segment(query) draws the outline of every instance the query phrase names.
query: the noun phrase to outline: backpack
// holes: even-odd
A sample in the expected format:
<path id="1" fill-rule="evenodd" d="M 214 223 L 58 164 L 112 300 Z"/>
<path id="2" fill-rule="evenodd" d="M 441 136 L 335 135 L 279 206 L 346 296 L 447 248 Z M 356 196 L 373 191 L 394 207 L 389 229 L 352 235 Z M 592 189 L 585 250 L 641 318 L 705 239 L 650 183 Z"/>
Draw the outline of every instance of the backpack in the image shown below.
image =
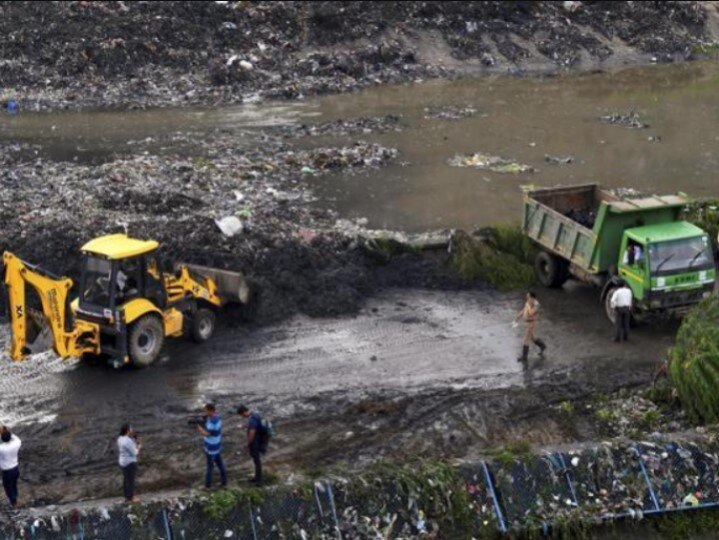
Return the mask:
<path id="1" fill-rule="evenodd" d="M 258 431 L 259 443 L 259 449 L 262 454 L 266 453 L 270 441 L 275 434 L 274 428 L 270 420 L 264 419 L 260 419 L 260 427 Z"/>

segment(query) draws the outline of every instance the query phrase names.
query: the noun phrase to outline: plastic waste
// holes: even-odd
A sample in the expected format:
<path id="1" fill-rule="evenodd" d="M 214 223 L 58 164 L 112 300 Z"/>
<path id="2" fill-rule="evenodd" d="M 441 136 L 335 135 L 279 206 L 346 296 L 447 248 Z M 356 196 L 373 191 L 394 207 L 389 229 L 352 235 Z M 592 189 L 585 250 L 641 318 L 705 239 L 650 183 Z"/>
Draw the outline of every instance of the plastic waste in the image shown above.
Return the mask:
<path id="1" fill-rule="evenodd" d="M 242 232 L 243 228 L 242 221 L 238 217 L 234 216 L 228 216 L 219 220 L 215 220 L 215 222 L 223 234 L 228 237 L 232 237 Z"/>

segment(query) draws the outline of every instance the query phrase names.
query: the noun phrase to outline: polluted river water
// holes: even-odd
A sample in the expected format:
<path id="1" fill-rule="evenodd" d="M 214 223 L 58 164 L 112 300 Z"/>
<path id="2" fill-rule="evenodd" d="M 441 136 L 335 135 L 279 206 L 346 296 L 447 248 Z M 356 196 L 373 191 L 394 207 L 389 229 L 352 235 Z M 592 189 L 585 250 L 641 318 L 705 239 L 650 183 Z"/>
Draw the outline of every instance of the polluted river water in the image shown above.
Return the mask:
<path id="1" fill-rule="evenodd" d="M 333 144 L 364 140 L 375 141 L 400 150 L 396 163 L 360 176 L 339 174 L 307 179 L 319 205 L 335 208 L 342 217 L 367 218 L 369 227 L 413 231 L 451 227 L 470 228 L 516 219 L 521 207 L 520 186 L 597 182 L 609 187 L 626 187 L 654 193 L 686 192 L 697 197 L 717 194 L 713 180 L 719 163 L 716 147 L 719 134 L 719 64 L 713 62 L 631 68 L 608 72 L 520 78 L 500 75 L 452 81 L 431 81 L 399 86 L 380 86 L 359 92 L 286 103 L 257 103 L 214 109 L 171 109 L 37 113 L 22 113 L 16 117 L 0 116 L 0 142 L 34 143 L 42 155 L 62 160 L 99 161 L 141 150 L 181 152 L 186 149 L 154 144 L 154 138 L 176 132 L 202 133 L 215 129 L 251 130 L 281 125 L 320 122 L 364 116 L 401 115 L 404 131 L 331 138 Z M 499 156 L 531 167 L 535 171 L 515 174 L 448 166 L 454 155 L 475 153 Z M 453 121 L 427 118 L 426 107 L 469 107 L 477 110 L 474 116 Z M 649 127 L 635 128 L 601 122 L 600 116 L 633 112 Z M 572 158 L 569 164 L 552 164 L 545 157 Z M 301 145 L 323 144 L 324 137 L 309 137 Z"/>

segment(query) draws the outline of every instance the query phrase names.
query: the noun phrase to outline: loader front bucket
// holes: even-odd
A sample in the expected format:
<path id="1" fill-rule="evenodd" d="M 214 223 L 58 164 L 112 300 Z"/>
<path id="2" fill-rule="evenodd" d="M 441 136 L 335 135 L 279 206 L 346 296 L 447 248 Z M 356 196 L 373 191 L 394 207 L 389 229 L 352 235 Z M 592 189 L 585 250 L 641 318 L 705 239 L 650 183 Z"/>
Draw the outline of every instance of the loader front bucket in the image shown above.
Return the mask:
<path id="1" fill-rule="evenodd" d="M 247 304 L 250 300 L 250 289 L 246 279 L 242 273 L 207 267 L 194 264 L 178 263 L 177 267 L 181 266 L 185 266 L 193 273 L 212 279 L 217 286 L 219 295 L 222 299 L 224 303 L 238 303 Z"/>

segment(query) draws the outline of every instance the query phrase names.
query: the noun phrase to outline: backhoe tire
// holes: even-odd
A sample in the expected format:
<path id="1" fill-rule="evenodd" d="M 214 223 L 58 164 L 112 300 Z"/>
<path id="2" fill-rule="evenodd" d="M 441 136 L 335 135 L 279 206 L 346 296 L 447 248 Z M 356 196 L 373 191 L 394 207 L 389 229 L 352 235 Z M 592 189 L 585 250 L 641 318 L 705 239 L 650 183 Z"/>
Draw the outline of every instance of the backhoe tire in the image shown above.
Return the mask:
<path id="1" fill-rule="evenodd" d="M 144 368 L 150 365 L 159 357 L 164 341 L 164 329 L 161 320 L 156 315 L 145 315 L 132 324 L 128 338 L 128 347 L 131 363 L 136 367 Z"/>
<path id="2" fill-rule="evenodd" d="M 537 255 L 535 261 L 535 272 L 538 280 L 543 286 L 551 288 L 559 288 L 566 282 L 569 276 L 568 262 L 545 251 L 540 251 Z"/>
<path id="3" fill-rule="evenodd" d="M 191 338 L 195 343 L 203 343 L 210 339 L 214 333 L 216 322 L 216 318 L 215 314 L 212 310 L 205 308 L 201 308 L 197 310 L 192 319 Z"/>

